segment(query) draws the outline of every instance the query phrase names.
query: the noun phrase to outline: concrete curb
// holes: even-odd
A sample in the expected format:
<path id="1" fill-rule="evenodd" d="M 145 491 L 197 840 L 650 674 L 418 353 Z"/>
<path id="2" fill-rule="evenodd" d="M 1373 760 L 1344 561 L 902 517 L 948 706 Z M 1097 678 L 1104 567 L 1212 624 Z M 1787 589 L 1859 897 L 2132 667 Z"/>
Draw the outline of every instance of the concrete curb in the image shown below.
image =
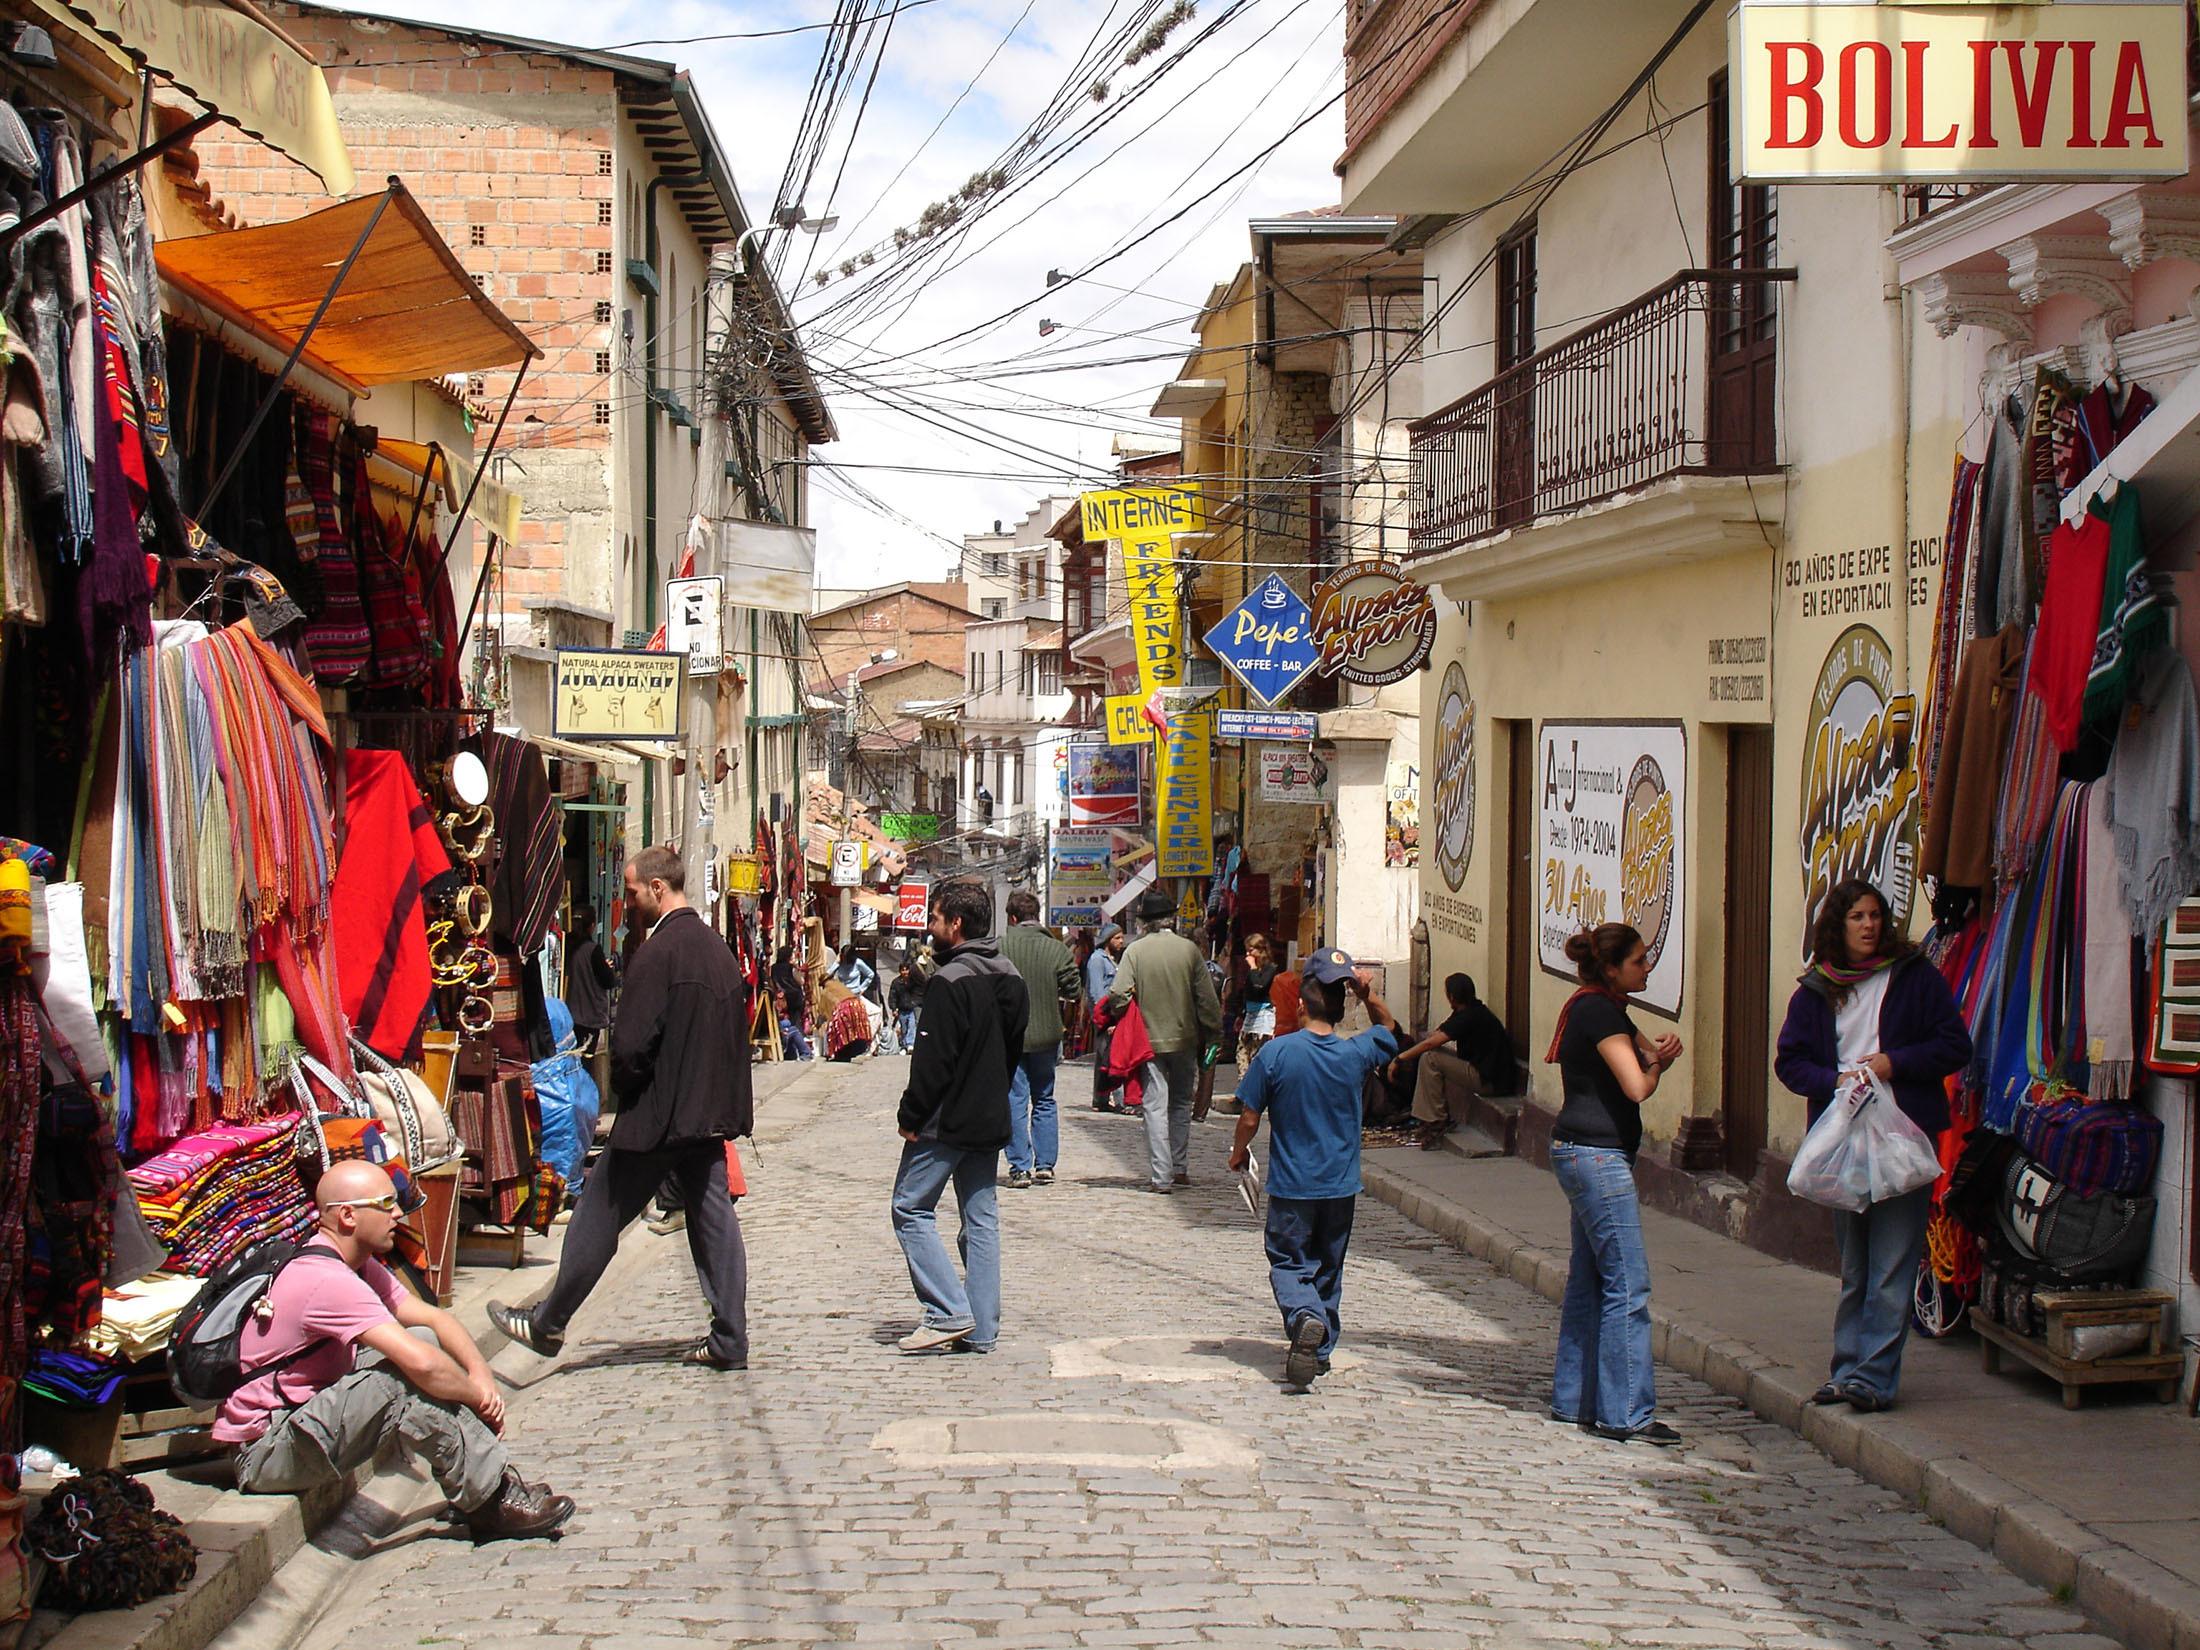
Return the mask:
<path id="1" fill-rule="evenodd" d="M 252 1496 L 226 1489 L 185 1526 L 200 1555 L 196 1574 L 184 1590 L 129 1610 L 93 1612 L 71 1618 L 49 1636 L 39 1638 L 35 1616 L 23 1642 L 40 1650 L 202 1650 L 235 1622 L 267 1587 L 277 1571 L 328 1525 L 376 1474 L 372 1464 L 302 1496 Z M 500 1340 L 488 1322 L 485 1298 L 455 1309 L 476 1341 Z M 530 1304 L 548 1291 L 549 1276 L 519 1304 Z"/>
<path id="2" fill-rule="evenodd" d="M 2015 1573 L 2064 1599 L 2132 1650 L 2200 1650 L 2200 1586 L 2037 1500 L 1899 1413 L 1870 1416 L 1807 1402 L 1819 1379 L 1653 1303 L 1652 1348 L 1659 1361 L 1739 1401 L 1762 1418 L 1797 1433 L 1840 1465 L 1903 1496 L 1953 1533 L 1989 1552 Z M 1563 1297 L 1569 1257 L 1552 1253 L 1371 1163 L 1362 1163 L 1366 1190 L 1419 1226 L 1555 1303 Z"/>

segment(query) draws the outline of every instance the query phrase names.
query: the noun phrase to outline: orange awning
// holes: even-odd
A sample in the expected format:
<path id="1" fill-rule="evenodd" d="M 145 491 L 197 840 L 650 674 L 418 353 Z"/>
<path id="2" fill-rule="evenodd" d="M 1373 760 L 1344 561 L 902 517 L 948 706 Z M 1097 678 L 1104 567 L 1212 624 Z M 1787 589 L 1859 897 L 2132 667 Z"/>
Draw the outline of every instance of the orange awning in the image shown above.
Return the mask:
<path id="1" fill-rule="evenodd" d="M 308 345 L 310 358 L 367 387 L 513 365 L 540 353 L 514 323 L 483 294 L 403 186 L 392 180 L 389 204 Z M 383 196 L 377 193 L 282 223 L 162 242 L 155 249 L 161 275 L 182 293 L 290 346 L 303 332 Z"/>

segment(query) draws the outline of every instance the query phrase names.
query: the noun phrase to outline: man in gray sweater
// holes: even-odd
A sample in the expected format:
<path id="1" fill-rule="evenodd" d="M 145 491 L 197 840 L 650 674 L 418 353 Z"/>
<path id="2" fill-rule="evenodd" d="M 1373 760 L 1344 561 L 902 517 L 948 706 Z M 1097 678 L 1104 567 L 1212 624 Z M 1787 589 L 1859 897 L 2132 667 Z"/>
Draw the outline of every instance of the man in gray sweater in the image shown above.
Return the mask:
<path id="1" fill-rule="evenodd" d="M 1164 1194 L 1189 1183 L 1188 1164 L 1190 1129 L 1202 1049 L 1219 1038 L 1223 1020 L 1220 1003 L 1203 956 L 1192 942 L 1178 933 L 1175 901 L 1158 887 L 1145 895 L 1138 909 L 1145 933 L 1126 948 L 1110 992 L 1111 1022 L 1132 999 L 1138 1003 L 1155 1056 L 1145 1069 L 1143 1110 L 1147 1134 L 1151 1191 Z"/>
<path id="2" fill-rule="evenodd" d="M 1041 908 L 1034 892 L 1017 889 L 1007 899 L 1008 926 L 1000 941 L 1000 954 L 1017 969 L 1026 986 L 1029 1006 L 1027 1026 L 1009 1096 L 1012 1133 L 1007 1151 L 1009 1188 L 1022 1189 L 1053 1182 L 1060 1144 L 1055 1080 L 1067 1014 L 1073 1016 L 1080 997 L 1078 969 L 1068 946 L 1037 924 Z"/>

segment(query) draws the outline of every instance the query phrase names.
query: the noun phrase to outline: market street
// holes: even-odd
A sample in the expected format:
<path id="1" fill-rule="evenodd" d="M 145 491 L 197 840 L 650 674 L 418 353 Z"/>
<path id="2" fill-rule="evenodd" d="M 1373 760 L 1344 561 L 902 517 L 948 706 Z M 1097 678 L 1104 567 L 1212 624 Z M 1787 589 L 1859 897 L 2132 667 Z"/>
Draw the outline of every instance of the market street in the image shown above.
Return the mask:
<path id="1" fill-rule="evenodd" d="M 512 1432 L 521 1458 L 581 1502 L 561 1541 L 475 1549 L 429 1505 L 348 1577 L 341 1601 L 300 1642 L 559 1647 L 685 1641 L 915 1645 L 1729 1645 L 2107 1650 L 2076 1615 L 1917 1512 L 1697 1383 L 1660 1371 L 1661 1407 L 1688 1440 L 1674 1452 L 1612 1445 L 1545 1417 L 1556 1313 L 1544 1302 L 1363 1197 L 1345 1288 L 1345 1336 L 1336 1371 L 1307 1398 L 1286 1397 L 1259 1238 L 1222 1169 L 1224 1131 L 1196 1132 L 1193 1190 L 1165 1200 L 1142 1193 L 1136 1123 L 1087 1109 L 1087 1072 L 1065 1068 L 1061 1182 L 1003 1193 L 1005 1329 L 994 1356 L 901 1356 L 890 1345 L 916 1315 L 886 1216 L 901 1060 L 810 1068 L 763 1107 L 744 1214 L 752 1265 L 753 1368 L 727 1376 L 668 1366 L 701 1311 L 685 1243 L 637 1229 L 555 1366 L 513 1352 Z"/>

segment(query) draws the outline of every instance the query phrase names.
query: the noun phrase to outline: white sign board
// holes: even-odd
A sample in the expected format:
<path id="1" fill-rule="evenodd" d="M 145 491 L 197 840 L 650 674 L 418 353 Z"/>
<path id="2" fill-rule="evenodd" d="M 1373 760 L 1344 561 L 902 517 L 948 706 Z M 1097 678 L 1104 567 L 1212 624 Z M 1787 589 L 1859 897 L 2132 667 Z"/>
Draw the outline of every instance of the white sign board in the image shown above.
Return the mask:
<path id="1" fill-rule="evenodd" d="M 1285 804 L 1310 804 L 1335 803 L 1336 785 L 1326 749 L 1320 754 L 1305 746 L 1263 745 L 1259 748 L 1260 793 L 1264 801 Z"/>
<path id="2" fill-rule="evenodd" d="M 863 881 L 863 844 L 857 840 L 841 839 L 833 843 L 829 882 L 832 886 L 849 888 L 860 887 Z"/>
<path id="3" fill-rule="evenodd" d="M 689 676 L 715 675 L 724 668 L 724 581 L 719 576 L 709 576 L 670 580 L 667 586 L 666 650 L 687 656 Z"/>
<path id="4" fill-rule="evenodd" d="M 718 524 L 717 564 L 724 572 L 726 601 L 737 607 L 808 614 L 811 607 L 815 584 L 816 540 L 814 530 L 743 520 L 725 520 Z"/>
<path id="5" fill-rule="evenodd" d="M 1682 1001 L 1686 879 L 1684 828 L 1687 798 L 1685 729 L 1678 722 L 1543 723 L 1539 745 L 1540 859 L 1539 961 L 1546 970 L 1570 980 L 1577 974 L 1564 949 L 1572 934 L 1608 922 L 1626 922 L 1641 932 L 1650 960 L 1649 985 L 1633 999 L 1644 1008 L 1677 1019 Z"/>

